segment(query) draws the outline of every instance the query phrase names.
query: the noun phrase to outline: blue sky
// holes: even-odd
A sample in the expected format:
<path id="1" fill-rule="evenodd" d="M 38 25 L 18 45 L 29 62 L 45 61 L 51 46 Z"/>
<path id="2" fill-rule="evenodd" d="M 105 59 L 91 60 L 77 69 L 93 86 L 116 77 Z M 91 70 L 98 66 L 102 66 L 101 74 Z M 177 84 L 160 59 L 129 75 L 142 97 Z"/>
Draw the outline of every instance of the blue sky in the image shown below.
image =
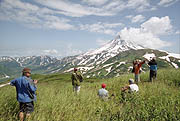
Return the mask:
<path id="1" fill-rule="evenodd" d="M 176 53 L 180 53 L 180 0 L 0 0 L 0 56 L 21 56 L 44 55 L 49 55 L 61 57 L 79 54 L 100 47 L 104 44 L 113 39 L 119 34 L 122 39 L 133 41 L 146 47 L 151 48 L 164 50 Z"/>

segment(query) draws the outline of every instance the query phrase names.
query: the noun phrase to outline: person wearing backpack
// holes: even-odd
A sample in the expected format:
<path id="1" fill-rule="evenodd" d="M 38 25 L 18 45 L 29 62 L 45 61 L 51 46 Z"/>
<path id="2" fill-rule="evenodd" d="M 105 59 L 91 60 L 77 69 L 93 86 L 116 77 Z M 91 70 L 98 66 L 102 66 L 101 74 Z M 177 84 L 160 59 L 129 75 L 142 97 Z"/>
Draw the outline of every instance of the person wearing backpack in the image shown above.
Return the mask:
<path id="1" fill-rule="evenodd" d="M 36 95 L 35 93 L 37 89 L 37 86 L 36 85 L 38 81 L 37 80 L 33 80 L 30 78 L 31 72 L 32 71 L 28 68 L 24 68 L 22 72 L 22 77 L 15 79 L 10 81 L 10 85 L 15 86 L 16 88 L 17 95 L 17 99 L 19 103 L 20 107 L 19 115 L 20 121 L 23 121 L 25 116 L 23 115 L 26 114 L 26 117 L 27 119 L 34 110 L 34 103 L 32 102 L 36 101 Z"/>
<path id="2" fill-rule="evenodd" d="M 157 63 L 155 58 L 151 58 L 153 59 L 148 62 L 148 63 L 150 70 L 150 80 L 152 83 L 153 79 L 156 79 L 157 73 Z"/>
<path id="3" fill-rule="evenodd" d="M 77 93 L 76 94 L 80 92 L 80 83 L 83 82 L 83 77 L 81 73 L 76 71 L 78 71 L 78 69 L 76 68 L 74 68 L 74 72 L 72 73 L 71 80 L 72 78 L 73 91 Z"/>
<path id="4" fill-rule="evenodd" d="M 140 62 L 140 61 L 137 60 L 133 62 L 133 68 L 135 76 L 135 81 L 137 84 L 140 80 L 140 76 L 139 75 L 141 71 L 140 69 L 141 69 L 142 64 L 146 63 L 145 62 L 145 60 Z"/>

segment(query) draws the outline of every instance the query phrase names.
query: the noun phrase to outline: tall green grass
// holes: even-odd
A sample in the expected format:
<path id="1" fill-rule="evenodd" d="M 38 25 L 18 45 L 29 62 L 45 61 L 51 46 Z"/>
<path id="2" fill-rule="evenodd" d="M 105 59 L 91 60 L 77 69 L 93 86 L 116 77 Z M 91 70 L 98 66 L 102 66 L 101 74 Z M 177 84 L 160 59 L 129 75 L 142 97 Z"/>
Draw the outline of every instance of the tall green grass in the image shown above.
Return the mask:
<path id="1" fill-rule="evenodd" d="M 32 78 L 40 80 L 38 86 L 37 96 L 37 100 L 35 103 L 35 110 L 30 117 L 29 121 L 119 121 L 136 121 L 176 121 L 180 119 L 180 91 L 179 87 L 180 81 L 180 70 L 158 70 L 158 78 L 152 83 L 148 82 L 149 77 L 149 73 L 141 73 L 141 81 L 139 85 L 140 90 L 138 94 L 126 94 L 126 100 L 122 100 L 120 88 L 127 84 L 129 78 L 134 78 L 133 74 L 125 75 L 116 78 L 104 79 L 92 79 L 84 80 L 81 86 L 81 90 L 78 96 L 72 90 L 70 75 L 66 74 L 37 75 L 33 75 Z M 16 95 L 15 88 L 10 86 L 0 88 L 0 121 L 14 121 L 18 120 L 18 112 L 19 106 L 16 100 Z M 107 83 L 107 89 L 110 94 L 116 95 L 112 97 L 107 101 L 103 101 L 99 99 L 97 95 L 97 91 L 101 88 L 101 83 Z"/>

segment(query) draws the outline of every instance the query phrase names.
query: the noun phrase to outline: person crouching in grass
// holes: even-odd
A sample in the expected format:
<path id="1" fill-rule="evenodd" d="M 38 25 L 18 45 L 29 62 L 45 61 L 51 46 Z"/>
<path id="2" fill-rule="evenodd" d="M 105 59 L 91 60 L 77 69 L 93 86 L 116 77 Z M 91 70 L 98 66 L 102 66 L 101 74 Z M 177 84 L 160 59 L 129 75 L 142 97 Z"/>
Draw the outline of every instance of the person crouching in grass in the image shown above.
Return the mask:
<path id="1" fill-rule="evenodd" d="M 128 93 L 138 92 L 139 90 L 139 88 L 137 84 L 135 84 L 133 79 L 129 79 L 128 83 L 129 81 L 129 85 L 127 85 L 121 88 L 122 93 L 121 94 L 123 100 L 127 100 L 125 98 L 125 92 L 128 91 Z"/>

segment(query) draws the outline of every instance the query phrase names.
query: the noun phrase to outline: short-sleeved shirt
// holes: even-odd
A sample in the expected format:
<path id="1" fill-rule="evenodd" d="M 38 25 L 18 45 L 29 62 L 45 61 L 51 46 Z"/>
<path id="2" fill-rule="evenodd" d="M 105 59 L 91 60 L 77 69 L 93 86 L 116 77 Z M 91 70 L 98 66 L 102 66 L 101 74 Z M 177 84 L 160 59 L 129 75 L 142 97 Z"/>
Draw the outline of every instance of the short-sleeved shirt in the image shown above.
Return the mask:
<path id="1" fill-rule="evenodd" d="M 138 92 L 139 91 L 139 87 L 135 84 L 130 84 L 129 87 L 130 87 L 130 91 L 133 92 Z"/>
<path id="2" fill-rule="evenodd" d="M 102 88 L 103 89 L 99 89 L 98 93 L 99 97 L 103 98 L 108 97 L 108 91 L 106 89 Z"/>
<path id="3" fill-rule="evenodd" d="M 24 102 L 23 103 L 35 101 L 36 99 L 35 90 L 36 92 L 37 88 L 34 83 L 32 79 L 25 76 L 23 76 L 21 77 L 13 80 L 12 79 L 10 83 L 11 85 L 16 87 L 17 96 L 17 100 L 20 102 Z"/>

